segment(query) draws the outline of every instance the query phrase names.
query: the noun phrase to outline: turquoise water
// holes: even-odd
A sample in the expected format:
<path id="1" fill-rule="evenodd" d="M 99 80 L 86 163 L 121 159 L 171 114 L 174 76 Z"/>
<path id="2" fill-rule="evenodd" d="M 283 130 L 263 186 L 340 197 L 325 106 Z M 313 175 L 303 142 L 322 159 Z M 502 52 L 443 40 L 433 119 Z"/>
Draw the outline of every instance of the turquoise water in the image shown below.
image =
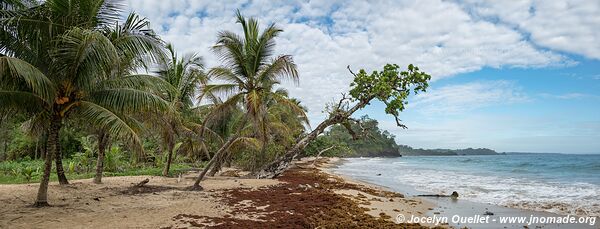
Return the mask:
<path id="1" fill-rule="evenodd" d="M 440 194 L 458 191 L 462 198 L 476 202 L 564 214 L 573 214 L 591 216 L 600 216 L 600 155 L 538 154 L 510 154 L 508 155 L 480 156 L 434 156 L 391 158 L 352 158 L 335 170 L 338 172 L 363 180 L 386 186 L 399 191 L 403 191 L 402 187 L 408 186 L 419 192 Z"/>

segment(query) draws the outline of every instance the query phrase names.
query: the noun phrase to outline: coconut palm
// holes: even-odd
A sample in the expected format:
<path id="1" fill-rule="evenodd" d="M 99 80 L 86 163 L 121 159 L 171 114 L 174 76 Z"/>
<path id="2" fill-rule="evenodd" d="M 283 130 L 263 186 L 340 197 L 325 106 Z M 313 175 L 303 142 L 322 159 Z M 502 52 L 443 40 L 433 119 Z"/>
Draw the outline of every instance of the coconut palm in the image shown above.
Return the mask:
<path id="1" fill-rule="evenodd" d="M 259 151 L 245 151 L 252 155 L 250 170 L 254 170 L 259 167 L 262 163 L 268 161 L 266 149 L 270 145 L 276 144 L 279 147 L 286 147 L 291 145 L 295 140 L 304 130 L 305 126 L 309 126 L 307 117 L 305 116 L 306 109 L 300 105 L 298 101 L 292 98 L 283 100 L 287 103 L 279 103 L 273 96 L 288 98 L 288 92 L 283 89 L 278 89 L 270 94 L 265 98 L 266 115 L 260 124 L 264 125 L 265 136 L 268 136 L 266 140 L 261 138 L 262 143 Z M 229 111 L 220 113 L 232 114 L 226 116 L 224 122 L 218 125 L 225 125 L 228 135 L 236 131 L 234 126 L 237 122 L 240 116 L 234 116 L 233 114 L 241 113 L 238 108 L 235 112 Z M 236 150 L 227 150 L 225 154 L 216 161 L 208 174 L 210 176 L 214 176 L 220 169 L 224 163 L 230 164 L 232 154 Z M 240 135 L 243 136 L 249 136 L 258 137 L 255 130 L 254 132 Z M 270 155 L 274 157 L 279 155 Z"/>
<path id="2" fill-rule="evenodd" d="M 125 83 L 124 86 L 141 90 L 150 91 L 156 94 L 168 93 L 174 91 L 167 82 L 162 81 L 160 78 L 140 74 L 130 75 L 136 72 L 140 68 L 145 68 L 147 64 L 164 59 L 164 55 L 162 47 L 163 43 L 149 27 L 149 21 L 140 17 L 132 12 L 123 23 L 107 28 L 103 30 L 104 35 L 108 37 L 116 49 L 118 54 L 119 62 L 110 73 L 109 79 L 116 79 L 113 84 L 118 82 Z M 96 174 L 94 178 L 94 183 L 101 183 L 102 175 L 104 168 L 104 157 L 106 149 L 110 148 L 111 136 L 108 130 L 102 129 L 96 129 L 92 131 L 97 136 L 98 144 L 98 154 L 96 166 Z M 111 112 L 117 114 L 132 127 L 135 126 L 137 130 L 141 129 L 141 124 L 135 119 L 131 115 L 119 113 L 116 110 Z M 140 145 L 134 145 L 138 152 L 142 149 Z M 149 82 L 140 81 L 141 78 Z"/>
<path id="3" fill-rule="evenodd" d="M 1 3 L 0 19 L 2 26 L 0 33 L 0 51 L 6 55 L 19 58 L 32 64 L 46 75 L 50 77 L 52 64 L 51 50 L 55 49 L 57 39 L 71 29 L 75 27 L 79 28 L 90 29 L 106 27 L 118 19 L 120 15 L 119 2 L 115 1 L 93 0 L 76 1 L 60 0 L 39 1 L 31 0 L 12 0 Z M 59 147 L 55 155 L 56 170 L 60 184 L 68 184 L 62 165 L 62 155 Z"/>
<path id="4" fill-rule="evenodd" d="M 162 114 L 155 116 L 153 122 L 158 124 L 162 139 L 167 147 L 166 151 L 167 158 L 163 172 L 163 176 L 167 176 L 169 172 L 177 139 L 177 135 L 187 136 L 194 135 L 194 130 L 199 128 L 194 122 L 187 119 L 194 115 L 193 109 L 194 105 L 194 100 L 202 83 L 206 83 L 206 77 L 202 70 L 203 68 L 202 58 L 195 54 L 186 55 L 181 58 L 178 57 L 172 45 L 170 44 L 166 47 L 171 57 L 162 63 L 158 72 L 159 77 L 171 85 L 174 89 L 173 93 L 166 94 L 165 99 L 169 101 L 171 113 Z M 193 148 L 194 141 L 186 140 L 184 148 Z"/>
<path id="5" fill-rule="evenodd" d="M 167 109 L 167 103 L 158 96 L 143 90 L 131 87 L 131 85 L 154 85 L 153 79 L 143 76 L 115 78 L 113 72 L 121 62 L 119 48 L 99 29 L 113 26 L 118 18 L 119 9 L 112 3 L 99 0 L 70 1 L 66 0 L 50 0 L 40 3 L 28 3 L 23 7 L 13 5 L 12 9 L 2 12 L 1 49 L 6 56 L 0 58 L 0 109 L 14 109 L 29 114 L 32 118 L 32 122 L 46 127 L 48 153 L 45 159 L 44 170 L 35 206 L 48 206 L 47 191 L 53 154 L 59 156 L 59 133 L 64 121 L 77 117 L 88 122 L 88 124 L 105 130 L 112 136 L 121 136 L 140 143 L 138 136 L 125 117 L 120 114 L 161 109 Z M 133 41 L 122 47 L 131 50 L 146 50 L 149 54 L 153 48 Z M 57 167 L 63 168 L 57 159 Z"/>
<path id="6" fill-rule="evenodd" d="M 293 107 L 288 98 L 273 93 L 275 86 L 285 79 L 290 79 L 297 83 L 298 79 L 297 69 L 290 55 L 282 55 L 272 58 L 275 45 L 275 38 L 283 31 L 273 23 L 260 32 L 258 21 L 253 18 L 246 20 L 238 10 L 237 15 L 237 21 L 243 28 L 243 37 L 229 31 L 219 32 L 217 44 L 212 49 L 224 61 L 222 66 L 213 68 L 208 72 L 209 77 L 220 83 L 204 85 L 200 99 L 208 95 L 222 95 L 228 98 L 212 113 L 218 113 L 227 106 L 241 106 L 246 114 L 239 126 L 244 127 L 246 123 L 251 123 L 255 131 L 254 135 L 266 145 L 268 138 L 266 128 L 267 107 L 265 106 L 266 98 L 272 98 L 283 104 Z M 239 128 L 236 133 L 232 134 L 219 150 L 215 154 L 205 169 L 199 176 L 193 188 L 199 188 L 199 183 L 208 170 L 235 141 L 240 137 L 240 133 L 243 128 Z M 207 120 L 211 119 L 210 115 Z"/>

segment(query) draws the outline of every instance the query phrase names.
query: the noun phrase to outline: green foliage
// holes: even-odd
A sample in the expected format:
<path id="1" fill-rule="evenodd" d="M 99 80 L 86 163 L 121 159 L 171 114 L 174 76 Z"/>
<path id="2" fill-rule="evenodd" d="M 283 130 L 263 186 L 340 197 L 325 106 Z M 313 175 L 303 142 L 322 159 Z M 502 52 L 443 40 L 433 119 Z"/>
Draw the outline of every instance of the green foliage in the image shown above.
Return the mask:
<path id="1" fill-rule="evenodd" d="M 105 152 L 104 163 L 104 171 L 111 172 L 116 172 L 123 171 L 125 167 L 129 167 L 126 160 L 124 160 L 124 156 L 125 152 L 123 152 L 119 146 L 111 146 L 110 149 Z"/>
<path id="2" fill-rule="evenodd" d="M 403 111 L 407 102 L 406 100 L 412 91 L 416 94 L 420 92 L 425 92 L 428 86 L 428 82 L 431 78 L 431 76 L 419 70 L 419 68 L 410 64 L 407 71 L 399 71 L 399 66 L 395 64 L 387 64 L 382 71 L 374 71 L 369 75 L 363 68 L 356 74 L 354 80 L 350 85 L 350 94 L 353 99 L 369 103 L 372 99 L 376 99 L 386 104 L 385 113 L 393 115 L 396 119 L 397 126 L 406 127 L 399 122 L 398 114 Z"/>
<path id="3" fill-rule="evenodd" d="M 396 156 L 400 156 L 399 147 L 395 141 L 395 137 L 386 131 L 379 129 L 377 121 L 369 118 L 368 116 L 364 116 L 360 119 L 361 127 L 356 124 L 350 126 L 356 132 L 362 132 L 360 139 L 353 139 L 353 135 L 349 134 L 345 127 L 339 124 L 333 126 L 327 131 L 306 147 L 304 152 L 306 156 L 316 156 L 322 150 L 335 145 L 335 147 L 323 153 L 322 156 L 357 157 Z"/>
<path id="4" fill-rule="evenodd" d="M 8 161 L 0 162 L 0 184 L 4 184 L 25 183 L 34 182 L 40 179 L 44 161 L 40 160 L 23 161 Z M 142 164 L 138 166 L 131 165 L 123 166 L 119 171 L 108 171 L 103 174 L 107 177 L 114 176 L 125 176 L 148 175 L 158 176 L 162 174 L 162 168 L 153 166 L 152 164 Z M 70 169 L 66 171 L 68 177 L 72 179 L 82 179 L 95 177 L 95 171 L 86 172 L 84 171 L 71 171 Z M 204 163 L 191 164 L 183 163 L 177 163 L 172 165 L 172 169 L 171 174 L 176 174 L 194 167 L 200 167 L 204 166 Z M 75 162 L 68 158 L 65 162 L 68 164 L 74 164 Z M 52 174 L 51 181 L 57 181 L 56 174 Z M 122 160 L 121 163 L 130 163 L 126 160 Z"/>
<path id="5" fill-rule="evenodd" d="M 400 153 L 404 156 L 445 156 L 468 155 L 495 155 L 499 154 L 495 151 L 490 149 L 484 148 L 472 149 L 474 148 L 460 149 L 421 149 L 423 148 L 416 149 L 406 145 L 400 145 L 399 148 Z"/>
<path id="6" fill-rule="evenodd" d="M 33 173 L 36 171 L 32 168 L 34 167 L 26 167 L 22 169 L 21 170 L 21 174 L 29 183 L 33 177 Z"/>
<path id="7" fill-rule="evenodd" d="M 97 149 L 96 144 L 93 140 L 91 136 L 86 137 L 81 137 L 80 140 L 82 150 L 81 152 L 77 152 L 73 155 L 72 160 L 74 164 L 73 170 L 80 172 L 91 172 L 95 164 L 95 155 L 97 155 L 96 149 Z"/>
<path id="8" fill-rule="evenodd" d="M 19 159 L 31 154 L 31 153 L 35 151 L 36 145 L 36 140 L 22 131 L 20 127 L 16 127 L 12 132 L 11 140 L 9 144 L 8 143 L 8 148 L 6 154 L 6 158 L 9 160 Z"/>

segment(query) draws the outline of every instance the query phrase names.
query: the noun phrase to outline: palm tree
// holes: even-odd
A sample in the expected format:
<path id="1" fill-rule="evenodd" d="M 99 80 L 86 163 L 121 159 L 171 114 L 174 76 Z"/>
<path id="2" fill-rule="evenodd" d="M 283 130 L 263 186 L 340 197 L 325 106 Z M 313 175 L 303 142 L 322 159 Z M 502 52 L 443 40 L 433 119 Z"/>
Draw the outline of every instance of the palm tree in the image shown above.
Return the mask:
<path id="1" fill-rule="evenodd" d="M 138 135 L 121 114 L 137 111 L 151 111 L 168 108 L 166 102 L 154 94 L 130 86 L 133 85 L 151 85 L 154 81 L 149 77 L 139 76 L 124 78 L 114 78 L 112 73 L 121 62 L 119 50 L 99 28 L 105 28 L 115 24 L 118 17 L 118 8 L 111 3 L 100 0 L 71 1 L 67 0 L 49 0 L 42 3 L 30 3 L 23 7 L 14 6 L 10 13 L 2 13 L 1 50 L 6 56 L 0 58 L 0 109 L 15 109 L 31 115 L 33 122 L 47 126 L 47 144 L 48 150 L 35 206 L 48 206 L 47 191 L 53 154 L 59 156 L 59 133 L 64 121 L 76 117 L 86 120 L 89 124 L 105 130 L 112 136 L 122 136 L 139 143 Z M 124 47 L 133 50 L 149 50 L 153 48 L 133 41 Z"/>
<path id="2" fill-rule="evenodd" d="M 102 0 L 87 0 L 74 2 L 67 0 L 51 0 L 42 2 L 31 0 L 9 0 L 0 5 L 2 9 L 0 15 L 3 27 L 0 32 L 0 51 L 6 55 L 19 58 L 32 64 L 46 75 L 50 77 L 52 64 L 51 50 L 56 46 L 57 39 L 71 29 L 76 27 L 88 29 L 105 27 L 120 17 L 119 4 Z M 60 184 L 68 184 L 62 165 L 62 155 L 59 147 L 55 154 L 56 170 Z"/>
<path id="3" fill-rule="evenodd" d="M 156 77 L 138 74 L 134 75 L 129 74 L 134 73 L 140 68 L 146 68 L 147 64 L 164 59 L 164 55 L 162 47 L 163 43 L 149 27 L 149 21 L 144 18 L 140 18 L 137 14 L 130 13 L 125 22 L 121 24 L 117 23 L 114 27 L 105 28 L 103 31 L 104 35 L 108 37 L 116 49 L 120 61 L 118 65 L 114 65 L 114 69 L 110 73 L 109 78 L 118 80 L 111 83 L 124 82 L 126 87 L 135 88 L 140 90 L 151 91 L 157 94 L 174 91 L 170 85 Z M 97 129 L 93 131 L 96 134 L 98 142 L 98 153 L 94 183 L 101 183 L 102 175 L 104 168 L 104 157 L 106 149 L 110 147 L 111 137 L 108 130 L 102 129 Z M 126 122 L 137 130 L 141 130 L 141 125 L 131 115 L 119 113 L 116 110 L 111 112 L 117 114 Z M 137 150 L 142 150 L 141 145 L 134 145 Z M 149 81 L 145 82 L 139 80 L 140 78 Z M 140 142 L 133 142 L 135 144 Z"/>
<path id="4" fill-rule="evenodd" d="M 263 125 L 263 129 L 268 139 L 261 139 L 262 143 L 259 151 L 245 151 L 253 156 L 250 169 L 254 170 L 261 166 L 267 159 L 267 155 L 266 148 L 274 143 L 279 147 L 289 147 L 304 130 L 305 126 L 309 126 L 308 120 L 305 114 L 306 108 L 302 107 L 296 99 L 288 99 L 288 92 L 284 89 L 278 89 L 270 94 L 265 99 L 266 112 L 267 114 L 262 121 L 259 123 Z M 227 150 L 225 154 L 216 161 L 208 174 L 210 176 L 214 176 L 221 168 L 224 163 L 229 163 L 234 150 Z M 235 129 L 234 125 L 238 122 L 239 116 L 233 116 L 225 120 L 227 128 L 230 135 Z M 256 137 L 256 130 L 252 133 L 243 134 L 240 136 L 251 136 Z M 273 97 L 282 97 L 283 103 L 276 99 Z M 236 112 L 229 112 L 222 112 L 220 113 L 236 114 Z"/>
<path id="5" fill-rule="evenodd" d="M 212 113 L 217 113 L 225 107 L 241 105 L 246 115 L 240 123 L 239 128 L 236 133 L 232 134 L 219 150 L 215 154 L 205 169 L 199 176 L 194 184 L 194 188 L 200 188 L 199 183 L 209 169 L 221 156 L 240 136 L 240 132 L 247 123 L 251 123 L 254 128 L 256 136 L 266 145 L 268 139 L 266 128 L 267 107 L 265 106 L 266 98 L 272 97 L 283 104 L 293 106 L 286 97 L 274 95 L 273 90 L 283 79 L 290 79 L 297 82 L 298 78 L 297 68 L 290 55 L 282 55 L 272 58 L 275 45 L 275 38 L 283 31 L 272 24 L 261 32 L 257 20 L 253 18 L 246 20 L 238 10 L 237 15 L 237 23 L 241 24 L 243 31 L 243 38 L 230 31 L 219 32 L 217 44 L 212 48 L 215 53 L 219 55 L 224 65 L 211 69 L 208 74 L 210 78 L 223 83 L 205 85 L 200 98 L 207 95 L 224 95 L 228 98 Z M 206 121 L 210 120 L 210 115 Z"/>
<path id="6" fill-rule="evenodd" d="M 173 93 L 166 94 L 165 99 L 169 101 L 171 113 L 161 114 L 154 117 L 159 121 L 153 123 L 160 125 L 161 135 L 167 148 L 167 159 L 163 172 L 163 176 L 168 176 L 173 156 L 176 143 L 176 135 L 183 134 L 187 136 L 194 133 L 195 126 L 195 122 L 185 119 L 194 116 L 193 108 L 194 104 L 194 100 L 200 87 L 201 83 L 206 83 L 206 76 L 202 71 L 203 67 L 202 58 L 195 54 L 186 55 L 179 59 L 173 47 L 170 43 L 167 48 L 171 57 L 163 62 L 158 73 L 159 77 L 171 85 L 174 89 Z M 190 148 L 194 141 L 185 141 L 186 147 Z"/>

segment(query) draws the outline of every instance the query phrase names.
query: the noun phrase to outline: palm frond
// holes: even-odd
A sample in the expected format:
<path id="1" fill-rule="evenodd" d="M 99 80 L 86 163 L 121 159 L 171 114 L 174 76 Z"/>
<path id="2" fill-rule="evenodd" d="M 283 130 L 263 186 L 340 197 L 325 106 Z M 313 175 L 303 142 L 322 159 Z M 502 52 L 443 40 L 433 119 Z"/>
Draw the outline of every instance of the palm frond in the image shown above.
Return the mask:
<path id="1" fill-rule="evenodd" d="M 36 68 L 27 62 L 15 58 L 7 57 L 0 57 L 0 88 L 11 89 L 24 89 L 36 94 L 41 100 L 51 105 L 56 94 L 55 86 L 52 81 Z M 19 88 L 24 83 L 28 88 Z"/>
<path id="2" fill-rule="evenodd" d="M 54 71 L 61 74 L 72 82 L 78 87 L 84 89 L 89 89 L 95 86 L 95 82 L 99 79 L 108 79 L 108 74 L 119 61 L 116 49 L 108 38 L 101 33 L 97 31 L 74 28 L 61 37 L 60 41 L 57 48 L 53 53 L 54 63 Z"/>
<path id="3" fill-rule="evenodd" d="M 292 57 L 289 55 L 283 55 L 274 59 L 267 65 L 258 73 L 260 82 L 272 82 L 280 79 L 288 79 L 292 80 L 295 84 L 299 84 L 299 78 L 297 70 L 297 67 L 293 61 Z"/>
<path id="4" fill-rule="evenodd" d="M 145 67 L 149 63 L 156 63 L 166 58 L 163 43 L 157 35 L 149 27 L 149 22 L 146 18 L 142 18 L 138 15 L 134 13 L 130 13 L 126 20 L 123 24 L 117 24 L 115 28 L 109 27 L 105 29 L 105 33 L 109 38 L 119 53 L 121 61 L 120 69 L 117 71 L 122 73 L 134 70 L 139 67 Z"/>
<path id="5" fill-rule="evenodd" d="M 143 74 L 138 74 L 134 75 L 129 75 L 117 78 L 110 79 L 99 82 L 96 88 L 104 89 L 119 88 L 127 88 L 158 93 L 175 93 L 177 89 L 167 82 L 160 78 L 155 76 Z"/>
<path id="6" fill-rule="evenodd" d="M 24 112 L 33 114 L 37 113 L 42 112 L 49 109 L 48 105 L 44 99 L 40 97 L 36 94 L 30 92 L 18 91 L 4 91 L 0 90 L 0 110 L 6 110 L 11 109 Z"/>
<path id="7" fill-rule="evenodd" d="M 208 76 L 210 79 L 217 80 L 223 80 L 229 83 L 241 85 L 245 82 L 237 76 L 239 75 L 234 74 L 231 70 L 231 69 L 223 67 L 214 67 L 208 72 Z"/>
<path id="8" fill-rule="evenodd" d="M 121 113 L 128 113 L 144 111 L 156 112 L 167 111 L 169 110 L 169 103 L 158 96 L 154 94 L 144 91 L 128 88 L 115 88 L 113 89 L 104 89 L 92 92 L 86 100 L 88 100 L 108 109 Z"/>
<path id="9" fill-rule="evenodd" d="M 140 146 L 141 142 L 137 133 L 139 131 L 131 127 L 139 125 L 126 118 L 126 117 L 118 115 L 119 114 L 92 102 L 82 101 L 75 111 L 77 116 L 87 121 L 91 125 L 107 131 L 112 136 L 118 136 L 122 138 L 131 140 L 135 144 Z"/>

